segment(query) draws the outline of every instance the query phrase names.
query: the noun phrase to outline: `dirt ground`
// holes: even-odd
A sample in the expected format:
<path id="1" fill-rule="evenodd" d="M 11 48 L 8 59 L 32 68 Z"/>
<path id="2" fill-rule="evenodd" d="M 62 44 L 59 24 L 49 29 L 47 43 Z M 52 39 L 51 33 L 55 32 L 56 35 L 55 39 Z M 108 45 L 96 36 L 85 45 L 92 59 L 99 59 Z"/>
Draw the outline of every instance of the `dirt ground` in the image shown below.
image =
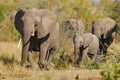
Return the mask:
<path id="1" fill-rule="evenodd" d="M 23 72 L 15 72 L 13 71 L 9 73 L 8 72 L 9 76 L 2 76 L 0 79 L 5 80 L 101 80 L 101 75 L 100 75 L 98 70 L 57 70 L 47 71 L 43 71 L 37 70 L 39 71 L 33 70 L 35 71 L 29 71 L 29 70 L 26 72 L 27 71 Z"/>

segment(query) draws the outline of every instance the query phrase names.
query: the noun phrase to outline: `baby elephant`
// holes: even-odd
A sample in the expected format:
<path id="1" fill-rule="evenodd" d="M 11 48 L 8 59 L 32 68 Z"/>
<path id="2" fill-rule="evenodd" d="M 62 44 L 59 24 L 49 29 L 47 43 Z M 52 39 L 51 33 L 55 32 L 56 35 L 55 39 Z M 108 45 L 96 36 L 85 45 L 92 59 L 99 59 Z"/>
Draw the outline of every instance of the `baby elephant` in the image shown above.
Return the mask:
<path id="1" fill-rule="evenodd" d="M 81 61 L 81 63 L 83 63 L 87 57 L 87 56 L 90 57 L 90 60 L 91 58 L 93 62 L 95 60 L 97 56 L 97 52 L 99 51 L 99 40 L 98 39 L 94 34 L 88 33 L 80 35 L 76 33 L 74 36 L 73 40 L 74 44 L 74 64 L 78 64 L 79 62 L 77 61 Z M 78 53 L 79 51 L 79 55 Z M 80 56 L 77 56 L 78 55 Z"/>

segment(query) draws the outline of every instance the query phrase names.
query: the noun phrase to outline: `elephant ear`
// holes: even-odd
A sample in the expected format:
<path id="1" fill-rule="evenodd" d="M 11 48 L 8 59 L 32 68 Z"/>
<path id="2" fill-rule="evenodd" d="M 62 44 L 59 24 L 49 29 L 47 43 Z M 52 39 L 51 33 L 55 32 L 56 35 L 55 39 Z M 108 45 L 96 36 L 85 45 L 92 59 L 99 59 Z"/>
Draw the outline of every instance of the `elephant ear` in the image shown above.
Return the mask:
<path id="1" fill-rule="evenodd" d="M 37 37 L 40 38 L 44 37 L 51 32 L 54 28 L 56 21 L 55 19 L 49 16 L 43 16 L 41 17 L 41 21 L 37 26 Z"/>
<path id="2" fill-rule="evenodd" d="M 23 33 L 23 23 L 22 18 L 25 13 L 25 11 L 24 10 L 20 10 L 16 13 L 14 23 L 15 27 L 22 36 Z"/>
<path id="3" fill-rule="evenodd" d="M 90 45 L 90 44 L 93 40 L 92 34 L 90 33 L 86 33 L 86 35 L 85 33 L 83 37 L 84 39 L 84 45 L 83 43 L 84 46 L 83 47 L 85 48 Z"/>

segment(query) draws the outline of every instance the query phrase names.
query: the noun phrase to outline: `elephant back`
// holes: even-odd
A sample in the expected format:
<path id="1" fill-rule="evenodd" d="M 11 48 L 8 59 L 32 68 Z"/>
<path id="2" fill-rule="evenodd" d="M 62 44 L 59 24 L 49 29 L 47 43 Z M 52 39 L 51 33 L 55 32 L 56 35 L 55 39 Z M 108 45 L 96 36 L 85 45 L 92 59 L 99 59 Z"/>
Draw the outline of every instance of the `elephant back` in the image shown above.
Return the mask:
<path id="1" fill-rule="evenodd" d="M 64 23 L 64 25 L 65 31 L 69 32 L 70 35 L 74 35 L 76 33 L 80 35 L 84 33 L 84 31 L 85 31 L 83 22 L 81 20 L 71 19 L 66 19 Z"/>
<path id="2" fill-rule="evenodd" d="M 83 22 L 80 20 L 78 20 L 77 22 L 78 30 L 76 27 L 76 31 L 80 31 L 79 32 L 80 35 L 84 33 L 85 29 Z"/>

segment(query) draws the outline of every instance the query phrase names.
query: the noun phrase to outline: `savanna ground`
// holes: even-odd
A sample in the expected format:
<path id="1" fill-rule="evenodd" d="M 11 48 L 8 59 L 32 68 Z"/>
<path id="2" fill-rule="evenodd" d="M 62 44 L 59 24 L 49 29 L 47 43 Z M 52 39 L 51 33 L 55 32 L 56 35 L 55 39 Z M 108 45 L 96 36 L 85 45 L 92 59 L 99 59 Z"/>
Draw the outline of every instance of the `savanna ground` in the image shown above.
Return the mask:
<path id="1" fill-rule="evenodd" d="M 32 79 L 37 80 L 103 80 L 100 74 L 100 72 L 106 67 L 104 66 L 103 68 L 99 69 L 91 69 L 91 70 L 89 69 L 80 67 L 80 68 L 70 66 L 64 69 L 56 69 L 54 68 L 54 64 L 51 65 L 51 70 L 49 71 L 41 71 L 38 66 L 37 64 L 38 56 L 37 58 L 38 54 L 39 53 L 33 53 L 34 62 L 35 68 L 35 70 L 31 70 L 26 68 L 22 68 L 20 65 L 21 57 L 21 45 L 18 49 L 17 46 L 18 42 L 0 42 L 0 80 L 4 79 L 5 80 L 34 80 Z M 109 54 L 114 52 L 116 54 L 110 54 L 113 55 L 119 55 L 120 53 L 120 43 L 117 43 L 113 45 L 108 49 L 109 53 Z M 110 59 L 114 62 L 113 60 L 116 60 L 114 59 Z M 108 62 L 106 63 L 112 62 L 108 60 Z M 114 58 L 114 56 L 110 57 L 113 58 Z"/>

